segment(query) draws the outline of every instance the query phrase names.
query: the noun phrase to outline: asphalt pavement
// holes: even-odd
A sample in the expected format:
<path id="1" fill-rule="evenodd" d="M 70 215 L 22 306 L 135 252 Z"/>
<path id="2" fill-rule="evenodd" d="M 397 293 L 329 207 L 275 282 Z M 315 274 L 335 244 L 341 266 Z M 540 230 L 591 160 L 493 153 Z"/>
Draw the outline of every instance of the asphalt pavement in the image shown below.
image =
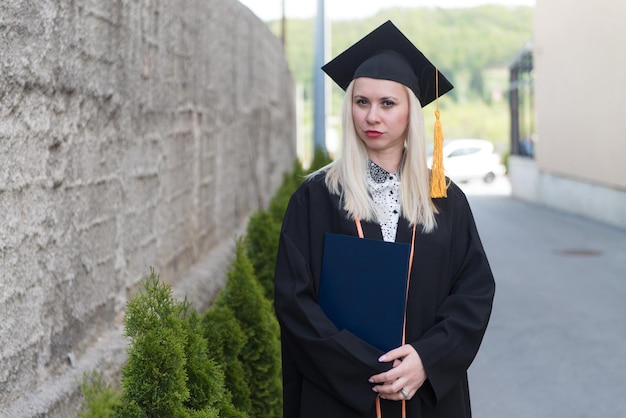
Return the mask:
<path id="1" fill-rule="evenodd" d="M 511 198 L 507 179 L 499 179 L 493 184 L 469 183 L 461 186 L 468 196 L 496 281 L 496 293 L 491 321 L 480 350 L 469 372 L 473 418 L 626 418 L 626 230 Z"/>

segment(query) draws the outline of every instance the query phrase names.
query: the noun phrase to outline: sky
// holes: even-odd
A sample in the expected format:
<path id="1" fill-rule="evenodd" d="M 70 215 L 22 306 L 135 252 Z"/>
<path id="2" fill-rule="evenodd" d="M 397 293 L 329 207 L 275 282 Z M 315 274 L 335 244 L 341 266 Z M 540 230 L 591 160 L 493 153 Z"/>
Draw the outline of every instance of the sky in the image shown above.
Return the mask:
<path id="1" fill-rule="evenodd" d="M 363 18 L 374 14 L 383 8 L 396 7 L 437 7 L 448 8 L 471 7 L 487 4 L 494 4 L 514 6 L 522 5 L 529 6 L 535 6 L 535 0 L 330 0 L 326 0 L 325 5 L 327 17 L 332 20 L 340 19 Z M 317 8 L 318 0 L 238 0 L 264 21 L 279 19 L 282 14 L 283 1 L 285 2 L 285 13 L 287 18 L 306 18 L 314 16 Z"/>

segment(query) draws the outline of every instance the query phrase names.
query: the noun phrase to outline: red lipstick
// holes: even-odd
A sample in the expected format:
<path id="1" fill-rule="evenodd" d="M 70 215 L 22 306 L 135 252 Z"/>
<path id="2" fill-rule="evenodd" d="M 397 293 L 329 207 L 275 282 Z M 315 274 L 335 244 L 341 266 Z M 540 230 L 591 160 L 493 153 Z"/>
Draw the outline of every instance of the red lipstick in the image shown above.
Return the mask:
<path id="1" fill-rule="evenodd" d="M 367 137 L 372 138 L 376 138 L 380 137 L 383 133 L 378 131 L 372 130 L 368 130 L 364 133 L 366 133 Z"/>

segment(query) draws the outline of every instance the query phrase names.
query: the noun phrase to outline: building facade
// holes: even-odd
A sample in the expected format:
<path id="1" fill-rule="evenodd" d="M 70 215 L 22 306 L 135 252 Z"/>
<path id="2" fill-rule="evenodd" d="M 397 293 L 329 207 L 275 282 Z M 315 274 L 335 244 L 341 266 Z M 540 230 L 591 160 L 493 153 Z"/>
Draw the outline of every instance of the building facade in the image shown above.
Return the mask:
<path id="1" fill-rule="evenodd" d="M 622 47 L 626 38 L 626 28 L 623 23 L 626 15 L 626 3 L 609 0 L 599 0 L 595 2 L 572 2 L 565 0 L 536 0 L 533 48 L 533 66 L 535 125 L 536 130 L 532 136 L 534 159 L 512 155 L 509 164 L 514 196 L 541 203 L 554 208 L 596 219 L 609 224 L 626 228 L 626 107 L 626 50 Z"/>

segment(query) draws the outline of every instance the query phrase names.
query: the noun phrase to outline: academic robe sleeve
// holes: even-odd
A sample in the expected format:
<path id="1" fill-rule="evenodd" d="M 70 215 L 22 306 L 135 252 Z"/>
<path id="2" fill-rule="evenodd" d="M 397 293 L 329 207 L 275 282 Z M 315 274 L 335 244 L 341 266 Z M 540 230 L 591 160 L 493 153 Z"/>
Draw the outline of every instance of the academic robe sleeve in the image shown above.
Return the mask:
<path id="1" fill-rule="evenodd" d="M 389 365 L 378 363 L 377 358 L 383 353 L 346 330 L 339 331 L 317 303 L 318 280 L 317 273 L 321 264 L 322 239 L 324 232 L 331 229 L 331 220 L 337 213 L 326 196 L 311 196 L 311 188 L 306 187 L 292 196 L 283 221 L 277 257 L 275 279 L 275 309 L 281 328 L 283 355 L 284 367 L 297 370 L 284 370 L 285 385 L 297 383 L 298 378 L 290 379 L 289 373 L 299 373 L 308 381 L 349 407 L 364 414 L 371 410 L 376 396 L 368 379 L 372 375 L 388 369 Z M 294 399 L 285 399 L 285 402 L 299 402 Z M 293 392 L 294 397 L 301 395 Z M 284 392 L 287 398 L 287 387 Z"/>
<path id="2" fill-rule="evenodd" d="M 418 340 L 411 343 L 422 359 L 428 379 L 419 392 L 421 396 L 427 404 L 434 406 L 466 377 L 466 373 L 480 346 L 491 312 L 495 288 L 495 282 L 479 237 L 469 205 L 464 195 L 456 186 L 452 185 L 445 203 L 442 203 L 440 226 L 442 230 L 451 225 L 449 232 L 451 238 L 450 242 L 449 273 L 450 271 L 449 293 L 442 298 L 436 310 L 433 326 L 426 330 Z"/>

